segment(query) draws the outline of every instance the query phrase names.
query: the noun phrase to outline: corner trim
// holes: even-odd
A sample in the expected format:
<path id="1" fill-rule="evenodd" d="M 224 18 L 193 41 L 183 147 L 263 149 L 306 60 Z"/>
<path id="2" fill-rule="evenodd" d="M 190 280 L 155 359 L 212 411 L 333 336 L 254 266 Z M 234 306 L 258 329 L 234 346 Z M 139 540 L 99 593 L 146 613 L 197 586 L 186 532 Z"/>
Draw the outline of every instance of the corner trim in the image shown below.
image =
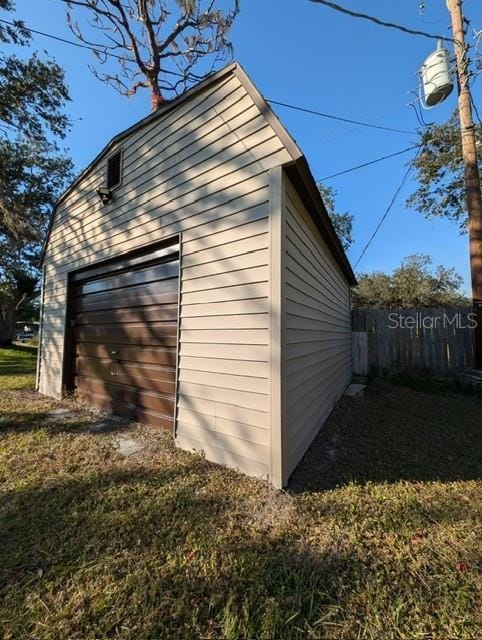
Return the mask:
<path id="1" fill-rule="evenodd" d="M 285 470 L 285 413 L 284 409 L 285 373 L 284 358 L 285 308 L 284 301 L 285 279 L 284 178 L 283 166 L 270 169 L 269 176 L 270 193 L 269 210 L 270 254 L 270 283 L 271 287 L 270 306 L 270 430 L 271 438 L 269 471 L 271 483 L 277 488 L 282 489 L 287 481 Z"/>
<path id="2" fill-rule="evenodd" d="M 242 84 L 261 113 L 268 122 L 290 154 L 293 161 L 297 160 L 304 155 L 293 138 L 284 126 L 271 108 L 266 100 L 252 81 L 239 63 L 236 63 L 234 67 L 234 73 Z"/>

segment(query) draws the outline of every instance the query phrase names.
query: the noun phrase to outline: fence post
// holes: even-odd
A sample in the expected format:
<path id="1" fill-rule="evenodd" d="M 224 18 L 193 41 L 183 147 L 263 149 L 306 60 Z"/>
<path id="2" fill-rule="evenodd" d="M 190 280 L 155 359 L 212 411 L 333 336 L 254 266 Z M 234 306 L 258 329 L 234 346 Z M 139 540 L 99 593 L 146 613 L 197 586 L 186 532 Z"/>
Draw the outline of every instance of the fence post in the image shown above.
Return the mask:
<path id="1" fill-rule="evenodd" d="M 354 375 L 363 376 L 368 375 L 368 346 L 367 333 L 363 331 L 353 331 L 352 336 L 353 369 Z"/>

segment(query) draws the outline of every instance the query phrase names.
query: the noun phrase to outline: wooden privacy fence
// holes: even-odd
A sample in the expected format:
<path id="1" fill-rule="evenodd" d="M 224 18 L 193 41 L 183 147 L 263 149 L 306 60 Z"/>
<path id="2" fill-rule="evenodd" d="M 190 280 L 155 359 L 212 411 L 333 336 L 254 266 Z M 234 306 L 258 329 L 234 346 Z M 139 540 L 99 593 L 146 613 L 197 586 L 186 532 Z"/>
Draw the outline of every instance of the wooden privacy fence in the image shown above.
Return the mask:
<path id="1" fill-rule="evenodd" d="M 449 308 L 417 308 L 396 310 L 378 309 L 356 309 L 352 311 L 353 350 L 354 374 L 366 375 L 370 369 L 401 371 L 429 371 L 439 374 L 457 373 L 474 366 L 475 354 L 474 336 L 475 316 L 471 307 L 453 307 Z"/>

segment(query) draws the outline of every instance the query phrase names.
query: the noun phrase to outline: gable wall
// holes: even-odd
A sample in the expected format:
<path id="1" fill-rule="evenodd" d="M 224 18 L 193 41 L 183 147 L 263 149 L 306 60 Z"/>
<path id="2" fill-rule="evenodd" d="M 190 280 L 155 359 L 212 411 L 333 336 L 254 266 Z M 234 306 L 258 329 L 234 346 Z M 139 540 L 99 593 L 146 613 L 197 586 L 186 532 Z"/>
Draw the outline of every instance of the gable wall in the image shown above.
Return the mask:
<path id="1" fill-rule="evenodd" d="M 180 337 L 178 388 L 177 443 L 182 447 L 204 450 L 209 459 L 237 467 L 248 473 L 265 477 L 269 472 L 269 440 L 270 436 L 269 367 L 270 306 L 269 259 L 270 242 L 268 220 L 269 170 L 292 159 L 237 77 L 232 73 L 123 140 L 123 181 L 112 204 L 102 207 L 95 190 L 105 183 L 105 160 L 97 164 L 59 205 L 44 259 L 45 270 L 43 322 L 39 384 L 40 393 L 61 396 L 67 278 L 69 272 L 176 235 L 181 234 Z"/>

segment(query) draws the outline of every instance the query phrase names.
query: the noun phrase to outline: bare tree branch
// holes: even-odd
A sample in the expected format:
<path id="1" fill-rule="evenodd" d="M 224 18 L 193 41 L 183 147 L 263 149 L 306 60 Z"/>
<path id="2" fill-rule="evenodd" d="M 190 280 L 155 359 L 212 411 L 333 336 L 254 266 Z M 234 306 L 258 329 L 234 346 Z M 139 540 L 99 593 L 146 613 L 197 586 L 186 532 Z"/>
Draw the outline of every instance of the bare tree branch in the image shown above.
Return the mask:
<path id="1" fill-rule="evenodd" d="M 139 88 L 150 89 L 152 108 L 156 109 L 173 94 L 177 94 L 202 77 L 194 74 L 193 69 L 199 61 L 207 57 L 211 58 L 212 64 L 211 69 L 222 59 L 232 55 L 232 46 L 228 39 L 228 33 L 239 11 L 239 0 L 234 0 L 231 9 L 224 11 L 215 8 L 218 0 L 60 0 L 68 6 L 67 23 L 73 34 L 82 42 L 92 47 L 100 65 L 107 65 L 110 61 L 110 52 L 115 51 L 119 66 L 119 73 L 94 71 L 96 77 L 112 86 L 121 93 L 128 96 L 136 93 Z M 83 21 L 74 20 L 70 12 L 82 14 Z M 173 76 L 179 76 L 175 82 Z"/>

